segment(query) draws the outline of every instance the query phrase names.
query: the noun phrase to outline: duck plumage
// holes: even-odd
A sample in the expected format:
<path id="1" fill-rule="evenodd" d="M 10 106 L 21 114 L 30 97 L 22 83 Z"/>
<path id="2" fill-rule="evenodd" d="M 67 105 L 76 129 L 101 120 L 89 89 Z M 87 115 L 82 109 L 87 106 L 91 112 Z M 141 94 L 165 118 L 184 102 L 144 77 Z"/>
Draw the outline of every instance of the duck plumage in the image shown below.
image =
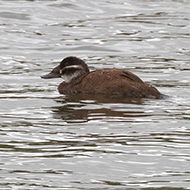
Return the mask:
<path id="1" fill-rule="evenodd" d="M 78 58 L 74 57 L 68 57 L 62 60 L 60 65 L 55 68 L 51 73 L 41 77 L 44 78 L 53 78 L 53 74 L 55 74 L 55 77 L 60 77 L 70 79 L 63 82 L 58 86 L 58 90 L 60 94 L 78 94 L 76 93 L 85 94 L 96 94 L 115 95 L 128 97 L 145 98 L 160 98 L 161 94 L 156 88 L 144 82 L 137 76 L 131 72 L 124 69 L 111 68 L 107 69 L 100 69 L 90 72 L 89 71 L 88 67 L 84 62 L 84 61 Z"/>

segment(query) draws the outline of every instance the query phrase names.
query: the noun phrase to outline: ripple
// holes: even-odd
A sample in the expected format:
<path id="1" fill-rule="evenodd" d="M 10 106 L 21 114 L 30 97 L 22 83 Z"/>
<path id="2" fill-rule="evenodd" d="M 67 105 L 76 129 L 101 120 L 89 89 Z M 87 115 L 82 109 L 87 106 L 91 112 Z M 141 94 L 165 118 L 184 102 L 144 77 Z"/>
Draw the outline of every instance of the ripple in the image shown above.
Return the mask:
<path id="1" fill-rule="evenodd" d="M 0 17 L 10 19 L 26 20 L 30 20 L 29 15 L 30 14 L 20 13 L 6 12 L 0 12 Z"/>
<path id="2" fill-rule="evenodd" d="M 0 163 L 1 167 L 0 188 L 5 189 L 142 189 L 146 190 L 151 189 L 159 190 L 164 189 L 188 189 L 190 185 L 189 164 L 190 159 L 189 154 L 189 102 L 189 42 L 189 2 L 184 0 L 156 1 L 109 1 L 103 0 L 98 3 L 90 1 L 71 1 L 65 2 L 58 0 L 36 1 L 28 0 L 15 2 L 6 0 L 0 2 L 0 30 L 2 38 L 0 49 L 0 124 Z M 87 62 L 91 70 L 103 68 L 123 68 L 135 73 L 145 81 L 155 86 L 164 94 L 169 95 L 168 98 L 159 100 L 81 95 L 60 95 L 57 91 L 57 86 L 63 80 L 42 80 L 39 76 L 49 71 L 60 62 L 63 58 L 71 55 L 80 57 Z"/>

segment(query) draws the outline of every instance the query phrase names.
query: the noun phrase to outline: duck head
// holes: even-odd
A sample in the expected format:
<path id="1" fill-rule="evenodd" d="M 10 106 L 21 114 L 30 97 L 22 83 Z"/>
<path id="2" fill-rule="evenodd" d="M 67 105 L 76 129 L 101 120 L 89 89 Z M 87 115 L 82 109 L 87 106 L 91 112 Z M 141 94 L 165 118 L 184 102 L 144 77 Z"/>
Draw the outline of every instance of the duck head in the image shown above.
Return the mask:
<path id="1" fill-rule="evenodd" d="M 41 76 L 41 78 L 45 79 L 56 78 L 60 78 L 60 77 L 64 79 L 64 81 L 68 83 L 69 82 L 73 79 L 86 73 L 89 73 L 89 70 L 87 64 L 82 60 L 76 57 L 67 57 L 61 61 L 60 65 L 56 67 L 48 74 Z"/>

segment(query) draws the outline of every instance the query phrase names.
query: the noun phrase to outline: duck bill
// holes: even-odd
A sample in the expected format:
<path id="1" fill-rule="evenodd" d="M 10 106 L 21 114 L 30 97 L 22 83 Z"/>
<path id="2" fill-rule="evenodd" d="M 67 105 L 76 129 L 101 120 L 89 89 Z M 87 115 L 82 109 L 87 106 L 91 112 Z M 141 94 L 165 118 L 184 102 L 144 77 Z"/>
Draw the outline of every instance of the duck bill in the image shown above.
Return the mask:
<path id="1" fill-rule="evenodd" d="M 60 78 L 61 76 L 60 71 L 60 67 L 58 66 L 54 68 L 49 74 L 43 75 L 40 77 L 43 79 L 47 79 L 56 78 Z"/>

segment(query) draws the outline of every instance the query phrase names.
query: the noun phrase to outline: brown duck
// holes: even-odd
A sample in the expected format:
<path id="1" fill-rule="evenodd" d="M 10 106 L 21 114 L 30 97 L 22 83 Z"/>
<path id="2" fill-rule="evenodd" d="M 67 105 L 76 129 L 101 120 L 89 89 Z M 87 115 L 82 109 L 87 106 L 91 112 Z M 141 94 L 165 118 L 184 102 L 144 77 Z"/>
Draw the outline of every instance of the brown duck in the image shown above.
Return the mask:
<path id="1" fill-rule="evenodd" d="M 142 81 L 139 77 L 132 73 L 124 69 L 119 69 L 115 68 L 109 69 L 100 69 L 90 72 L 88 67 L 86 63 L 82 60 L 76 57 L 67 57 L 61 61 L 60 65 L 56 67 L 48 74 L 40 77 L 45 79 L 62 77 L 65 81 L 58 85 L 58 89 L 60 94 L 96 94 L 115 95 L 128 97 L 145 98 L 161 98 L 162 94 L 154 87 Z"/>

